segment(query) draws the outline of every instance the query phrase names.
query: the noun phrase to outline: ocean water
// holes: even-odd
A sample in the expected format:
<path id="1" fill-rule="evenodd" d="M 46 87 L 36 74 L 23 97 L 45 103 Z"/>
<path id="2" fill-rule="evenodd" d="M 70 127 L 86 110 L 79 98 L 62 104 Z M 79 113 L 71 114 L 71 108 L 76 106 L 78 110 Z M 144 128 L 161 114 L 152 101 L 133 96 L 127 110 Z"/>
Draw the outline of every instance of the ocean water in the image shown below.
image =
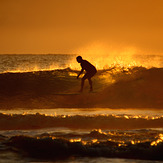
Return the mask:
<path id="1" fill-rule="evenodd" d="M 142 55 L 130 56 L 114 58 L 114 64 L 112 61 L 113 57 L 107 56 L 102 62 L 102 57 L 90 58 L 92 57 L 85 57 L 90 61 L 99 69 L 93 80 L 94 91 L 89 94 L 89 86 L 87 81 L 86 81 L 83 93 L 78 93 L 80 86 L 80 80 L 75 79 L 80 70 L 80 66 L 75 59 L 76 55 L 33 55 L 29 54 L 25 55 L 16 55 L 0 55 L 0 154 L 0 162 L 4 162 L 8 163 L 13 162 L 66 162 L 73 163 L 90 162 L 94 163 L 105 162 L 123 163 L 154 162 L 162 162 L 163 160 L 163 65 L 163 56 L 150 55 L 146 56 Z"/>

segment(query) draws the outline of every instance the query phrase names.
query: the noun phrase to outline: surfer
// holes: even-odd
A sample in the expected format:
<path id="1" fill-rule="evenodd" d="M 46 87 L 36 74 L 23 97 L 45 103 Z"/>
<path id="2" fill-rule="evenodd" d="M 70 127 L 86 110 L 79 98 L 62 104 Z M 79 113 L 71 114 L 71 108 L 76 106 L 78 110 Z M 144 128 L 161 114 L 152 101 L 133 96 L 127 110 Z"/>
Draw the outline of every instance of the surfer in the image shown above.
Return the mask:
<path id="1" fill-rule="evenodd" d="M 95 67 L 96 66 L 94 66 L 86 60 L 83 60 L 81 56 L 79 56 L 76 58 L 77 62 L 81 64 L 81 68 L 82 68 L 80 72 L 77 77 L 77 80 L 81 74 L 82 74 L 85 69 L 86 73 L 82 79 L 81 80 L 81 87 L 80 92 L 84 91 L 83 90 L 85 80 L 88 79 L 90 87 L 90 92 L 94 91 L 93 90 L 92 82 L 91 78 L 97 73 L 97 71 Z"/>

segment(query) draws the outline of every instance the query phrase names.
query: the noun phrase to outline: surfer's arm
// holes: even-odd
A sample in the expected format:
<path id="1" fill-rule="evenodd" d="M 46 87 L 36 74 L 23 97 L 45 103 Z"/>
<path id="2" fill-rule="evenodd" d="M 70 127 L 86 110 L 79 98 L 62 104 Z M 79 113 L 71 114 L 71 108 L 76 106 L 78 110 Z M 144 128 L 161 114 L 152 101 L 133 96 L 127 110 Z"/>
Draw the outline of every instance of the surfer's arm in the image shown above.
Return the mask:
<path id="1" fill-rule="evenodd" d="M 84 70 L 83 67 L 77 77 L 77 80 L 81 74 L 82 74 Z"/>

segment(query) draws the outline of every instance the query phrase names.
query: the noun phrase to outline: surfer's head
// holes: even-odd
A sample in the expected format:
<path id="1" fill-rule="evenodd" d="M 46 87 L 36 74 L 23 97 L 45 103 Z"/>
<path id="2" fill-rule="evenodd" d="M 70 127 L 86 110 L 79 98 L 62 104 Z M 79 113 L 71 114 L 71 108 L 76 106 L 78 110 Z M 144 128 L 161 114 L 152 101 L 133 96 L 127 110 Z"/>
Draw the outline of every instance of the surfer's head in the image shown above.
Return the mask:
<path id="1" fill-rule="evenodd" d="M 77 56 L 79 57 L 76 57 L 77 62 L 80 63 L 81 63 L 82 59 L 83 60 L 81 56 Z"/>

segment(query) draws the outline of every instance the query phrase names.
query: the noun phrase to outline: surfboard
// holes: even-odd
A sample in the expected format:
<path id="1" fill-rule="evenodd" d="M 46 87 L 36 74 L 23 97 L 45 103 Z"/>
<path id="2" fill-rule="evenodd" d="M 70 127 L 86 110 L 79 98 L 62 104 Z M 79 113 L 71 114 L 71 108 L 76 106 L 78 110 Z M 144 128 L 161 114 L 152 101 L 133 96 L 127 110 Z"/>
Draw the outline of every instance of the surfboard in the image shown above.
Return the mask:
<path id="1" fill-rule="evenodd" d="M 98 92 L 93 92 L 95 91 L 91 92 L 72 92 L 68 93 L 70 92 L 62 93 L 56 93 L 52 95 L 58 95 L 64 96 L 68 95 L 66 96 L 71 95 L 80 95 L 93 94 Z"/>
<path id="2" fill-rule="evenodd" d="M 52 95 L 64 95 L 62 96 L 71 95 L 81 95 L 81 93 L 57 93 Z"/>

